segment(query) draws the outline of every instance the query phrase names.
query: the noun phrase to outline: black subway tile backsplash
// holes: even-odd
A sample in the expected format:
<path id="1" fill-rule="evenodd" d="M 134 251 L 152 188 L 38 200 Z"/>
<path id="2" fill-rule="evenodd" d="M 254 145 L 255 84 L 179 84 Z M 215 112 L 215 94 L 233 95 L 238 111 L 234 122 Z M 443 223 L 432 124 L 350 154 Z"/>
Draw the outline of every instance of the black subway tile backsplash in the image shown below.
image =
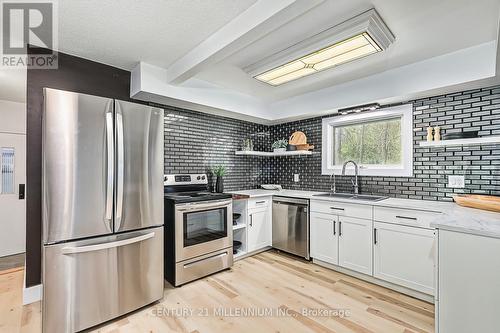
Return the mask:
<path id="1" fill-rule="evenodd" d="M 276 125 L 269 126 L 162 105 L 156 105 L 165 109 L 165 173 L 208 173 L 213 165 L 224 164 L 229 168 L 225 183 L 226 190 L 250 189 L 257 188 L 264 183 L 282 184 L 285 188 L 326 191 L 330 190 L 330 177 L 321 175 L 321 117 L 313 118 Z M 414 177 L 380 177 L 366 176 L 360 177 L 360 193 L 382 194 L 393 197 L 417 199 L 450 201 L 455 193 L 470 193 L 500 195 L 500 145 L 480 145 L 461 147 L 421 148 L 417 143 L 426 139 L 426 126 L 440 126 L 443 133 L 458 132 L 465 130 L 478 130 L 480 135 L 500 135 L 500 86 L 498 86 L 420 99 L 408 102 L 413 104 L 414 138 Z M 268 158 L 251 156 L 236 156 L 235 151 L 241 148 L 243 139 L 252 138 L 256 150 L 270 150 L 271 143 L 275 140 L 288 137 L 298 129 L 307 135 L 309 144 L 315 144 L 313 155 L 305 156 Z M 466 189 L 447 188 L 447 175 L 465 175 Z M 337 191 L 352 192 L 350 177 L 337 176 Z M 294 173 L 300 174 L 300 182 L 293 182 Z M 255 135 L 261 132 L 268 135 Z"/>
<path id="2" fill-rule="evenodd" d="M 459 132 L 465 130 L 478 130 L 480 135 L 492 135 L 500 133 L 500 107 L 498 95 L 499 87 L 485 88 L 410 101 L 413 105 L 414 131 L 414 176 L 391 179 L 384 177 L 364 176 L 359 179 L 361 193 L 381 194 L 393 197 L 414 199 L 451 201 L 454 194 L 465 193 L 500 195 L 500 157 L 499 153 L 500 145 L 480 145 L 459 147 L 421 148 L 418 143 L 426 140 L 426 126 L 441 126 L 442 134 L 448 132 Z M 271 126 L 271 139 L 286 137 L 296 130 L 301 130 L 308 136 L 308 143 L 316 145 L 313 156 L 278 158 L 271 159 L 271 182 L 281 184 L 286 188 L 329 191 L 331 184 L 328 176 L 321 175 L 321 135 L 322 117 L 318 117 L 279 125 Z M 448 175 L 465 175 L 466 189 L 447 189 Z M 337 191 L 352 191 L 350 177 L 337 176 Z M 294 173 L 300 173 L 300 181 L 296 183 L 292 181 Z"/>

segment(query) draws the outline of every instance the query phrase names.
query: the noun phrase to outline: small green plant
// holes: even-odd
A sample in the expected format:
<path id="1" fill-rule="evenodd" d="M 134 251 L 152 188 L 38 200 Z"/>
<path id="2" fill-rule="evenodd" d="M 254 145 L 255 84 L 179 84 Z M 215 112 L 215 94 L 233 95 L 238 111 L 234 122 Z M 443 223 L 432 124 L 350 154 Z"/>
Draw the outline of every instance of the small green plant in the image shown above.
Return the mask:
<path id="1" fill-rule="evenodd" d="M 285 148 L 287 147 L 288 143 L 289 142 L 285 139 L 279 139 L 281 140 L 276 140 L 272 145 L 272 149 Z"/>
<path id="2" fill-rule="evenodd" d="M 226 167 L 223 165 L 218 165 L 212 168 L 212 172 L 215 176 L 220 177 L 222 177 L 226 175 L 227 171 Z"/>

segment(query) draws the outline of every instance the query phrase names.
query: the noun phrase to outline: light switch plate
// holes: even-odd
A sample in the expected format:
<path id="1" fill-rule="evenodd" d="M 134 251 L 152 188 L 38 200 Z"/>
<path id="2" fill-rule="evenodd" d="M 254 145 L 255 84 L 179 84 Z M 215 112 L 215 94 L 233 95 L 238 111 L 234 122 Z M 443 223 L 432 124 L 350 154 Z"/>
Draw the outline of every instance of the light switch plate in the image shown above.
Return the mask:
<path id="1" fill-rule="evenodd" d="M 448 177 L 448 187 L 453 188 L 465 188 L 465 177 L 463 176 L 451 175 L 449 176 Z"/>
<path id="2" fill-rule="evenodd" d="M 299 182 L 300 178 L 299 179 L 299 174 L 294 174 L 294 177 L 293 178 L 294 182 Z"/>

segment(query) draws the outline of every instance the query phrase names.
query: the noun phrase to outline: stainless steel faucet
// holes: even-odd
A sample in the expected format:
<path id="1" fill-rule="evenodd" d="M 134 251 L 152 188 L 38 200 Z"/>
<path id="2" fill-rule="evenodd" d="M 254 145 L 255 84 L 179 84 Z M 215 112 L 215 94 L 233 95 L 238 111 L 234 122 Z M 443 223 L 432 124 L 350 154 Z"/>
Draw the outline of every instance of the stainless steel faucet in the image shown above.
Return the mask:
<path id="1" fill-rule="evenodd" d="M 331 193 L 335 194 L 336 192 L 336 180 L 335 175 L 332 171 L 332 173 L 330 177 L 331 189 Z M 333 183 L 332 180 L 332 176 L 333 178 Z"/>
<path id="2" fill-rule="evenodd" d="M 344 163 L 342 169 L 342 175 L 345 175 L 346 165 L 350 163 L 351 163 L 354 165 L 355 169 L 355 179 L 353 180 L 351 179 L 352 184 L 354 188 L 354 193 L 356 196 L 359 192 L 358 179 L 358 166 L 355 161 L 349 160 Z"/>

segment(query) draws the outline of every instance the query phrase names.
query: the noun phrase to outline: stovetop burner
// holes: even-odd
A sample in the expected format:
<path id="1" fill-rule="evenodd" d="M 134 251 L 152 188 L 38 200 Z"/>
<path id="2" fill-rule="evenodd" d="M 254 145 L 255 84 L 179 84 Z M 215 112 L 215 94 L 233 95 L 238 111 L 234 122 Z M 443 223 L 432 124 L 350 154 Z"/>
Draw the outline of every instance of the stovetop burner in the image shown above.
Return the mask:
<path id="1" fill-rule="evenodd" d="M 172 201 L 175 203 L 182 203 L 207 201 L 231 198 L 232 194 L 216 193 L 209 192 L 208 181 L 207 175 L 195 174 L 193 175 L 165 175 L 164 188 L 164 198 Z"/>

